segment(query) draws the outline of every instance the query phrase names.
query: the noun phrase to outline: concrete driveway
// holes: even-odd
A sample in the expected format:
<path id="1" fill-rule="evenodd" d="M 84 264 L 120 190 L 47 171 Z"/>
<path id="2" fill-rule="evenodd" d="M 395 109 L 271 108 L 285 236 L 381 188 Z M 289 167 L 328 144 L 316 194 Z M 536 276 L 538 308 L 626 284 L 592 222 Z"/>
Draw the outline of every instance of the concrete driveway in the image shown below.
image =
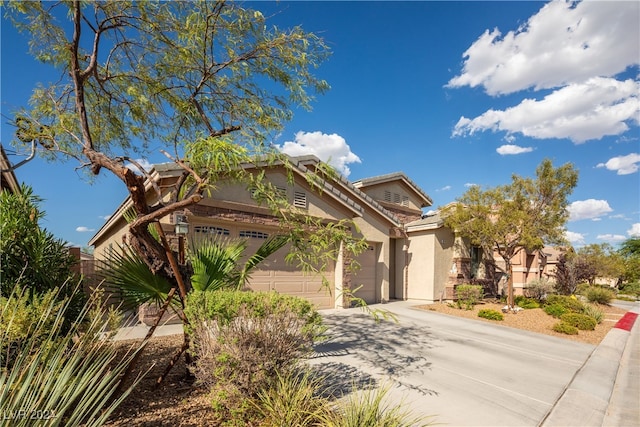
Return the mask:
<path id="1" fill-rule="evenodd" d="M 310 361 L 320 372 L 329 376 L 336 388 L 345 392 L 371 382 L 377 385 L 386 384 L 391 386 L 390 399 L 402 401 L 417 414 L 435 415 L 434 422 L 452 426 L 536 426 L 543 420 L 595 346 L 485 323 L 412 308 L 417 302 L 404 301 L 372 306 L 396 313 L 399 322 L 375 322 L 371 316 L 357 309 L 321 311 L 329 328 L 330 340 L 317 346 L 315 355 Z"/>

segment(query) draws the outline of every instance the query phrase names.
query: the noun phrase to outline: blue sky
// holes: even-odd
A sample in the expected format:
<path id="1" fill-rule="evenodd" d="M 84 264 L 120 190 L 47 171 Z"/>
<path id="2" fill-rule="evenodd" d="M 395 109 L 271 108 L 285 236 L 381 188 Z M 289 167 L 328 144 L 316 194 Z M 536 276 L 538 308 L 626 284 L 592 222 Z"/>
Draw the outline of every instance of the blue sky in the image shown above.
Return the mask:
<path id="1" fill-rule="evenodd" d="M 567 237 L 576 246 L 593 243 L 617 244 L 632 236 L 640 236 L 640 3 L 634 1 L 612 2 L 467 2 L 427 1 L 419 2 L 248 2 L 281 28 L 298 25 L 323 37 L 334 53 L 317 71 L 318 76 L 328 81 L 332 89 L 313 103 L 313 112 L 299 111 L 273 143 L 289 154 L 315 154 L 329 160 L 351 180 L 398 171 L 403 171 L 434 200 L 433 210 L 454 200 L 474 184 L 487 188 L 509 183 L 513 174 L 532 177 L 539 162 L 548 157 L 557 166 L 571 161 L 579 171 L 579 184 L 570 198 L 571 219 L 567 225 Z M 127 195 L 123 183 L 104 173 L 89 184 L 74 163 L 49 163 L 37 158 L 16 171 L 19 180 L 32 186 L 45 201 L 43 207 L 47 214 L 42 226 L 73 245 L 84 246 Z M 1 73 L 2 143 L 14 164 L 25 158 L 10 147 L 14 129 L 5 123 L 18 106 L 26 105 L 35 83 L 56 80 L 57 72 L 32 60 L 27 54 L 27 42 L 2 18 Z M 145 159 L 152 163 L 167 160 L 157 152 Z"/>

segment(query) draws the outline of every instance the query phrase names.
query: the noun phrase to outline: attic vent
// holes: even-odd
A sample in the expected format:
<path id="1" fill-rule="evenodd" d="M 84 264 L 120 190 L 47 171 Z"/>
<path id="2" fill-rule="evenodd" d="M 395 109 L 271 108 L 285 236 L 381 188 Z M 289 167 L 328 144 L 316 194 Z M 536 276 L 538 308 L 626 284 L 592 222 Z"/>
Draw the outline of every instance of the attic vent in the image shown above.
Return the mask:
<path id="1" fill-rule="evenodd" d="M 294 193 L 294 198 L 293 205 L 298 208 L 303 209 L 307 209 L 307 200 L 306 193 L 297 191 L 295 192 Z"/>
<path id="2" fill-rule="evenodd" d="M 390 203 L 391 203 L 391 192 L 387 190 L 385 190 L 384 193 L 384 201 Z"/>
<path id="3" fill-rule="evenodd" d="M 275 190 L 276 190 L 278 196 L 285 199 L 287 198 L 287 189 L 284 187 L 275 186 Z"/>
<path id="4" fill-rule="evenodd" d="M 395 204 L 399 204 L 401 203 L 401 199 L 400 194 L 396 193 L 394 193 L 393 196 L 394 196 L 393 201 Z"/>
<path id="5" fill-rule="evenodd" d="M 401 205 L 405 207 L 409 207 L 409 200 L 408 196 L 402 196 L 402 200 Z"/>

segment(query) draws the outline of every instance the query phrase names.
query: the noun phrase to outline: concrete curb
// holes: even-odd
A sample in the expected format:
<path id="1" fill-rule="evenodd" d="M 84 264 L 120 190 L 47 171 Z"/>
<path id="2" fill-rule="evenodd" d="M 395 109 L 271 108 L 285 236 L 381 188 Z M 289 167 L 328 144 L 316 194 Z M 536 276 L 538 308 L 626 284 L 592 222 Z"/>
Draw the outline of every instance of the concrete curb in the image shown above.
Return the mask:
<path id="1" fill-rule="evenodd" d="M 609 408 L 617 408 L 620 403 L 614 403 L 612 398 L 625 399 L 624 392 L 614 394 L 615 385 L 629 378 L 629 363 L 624 364 L 625 357 L 630 360 L 633 352 L 632 345 L 627 344 L 632 341 L 631 336 L 635 339 L 640 327 L 636 321 L 630 331 L 615 326 L 595 349 L 575 375 L 557 402 L 539 425 L 543 427 L 565 426 L 588 427 L 601 427 L 605 425 L 625 425 L 623 424 L 607 424 L 612 421 L 611 414 L 605 422 Z M 636 307 L 631 312 L 639 312 L 640 308 Z M 637 408 L 637 402 L 631 405 Z M 629 425 L 639 425 L 635 423 Z"/>

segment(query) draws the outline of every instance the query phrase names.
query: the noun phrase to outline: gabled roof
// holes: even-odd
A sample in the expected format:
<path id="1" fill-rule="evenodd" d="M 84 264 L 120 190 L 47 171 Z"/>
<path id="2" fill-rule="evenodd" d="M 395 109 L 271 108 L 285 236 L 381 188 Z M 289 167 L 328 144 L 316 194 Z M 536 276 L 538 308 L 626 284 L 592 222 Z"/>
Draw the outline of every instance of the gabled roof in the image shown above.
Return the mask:
<path id="1" fill-rule="evenodd" d="M 422 202 L 420 207 L 426 207 L 430 206 L 434 203 L 429 196 L 413 181 L 402 172 L 396 172 L 388 174 L 366 178 L 353 182 L 353 185 L 359 189 L 388 182 L 399 181 L 405 183 L 418 197 Z"/>
<path id="2" fill-rule="evenodd" d="M 363 204 L 367 204 L 376 212 L 387 220 L 394 226 L 399 226 L 400 222 L 394 214 L 382 206 L 365 193 L 357 188 L 342 175 L 338 175 L 335 180 L 330 181 L 324 180 L 318 182 L 322 184 L 324 193 L 344 206 L 358 216 L 362 216 L 364 212 Z M 315 173 L 314 167 L 321 162 L 315 155 L 306 155 L 297 157 L 290 157 L 290 163 L 294 166 L 293 170 L 303 177 L 310 173 Z M 153 165 L 149 175 L 154 179 L 160 179 L 164 177 L 178 176 L 183 170 L 179 165 L 171 162 Z M 96 240 L 115 224 L 124 211 L 131 206 L 130 197 L 127 197 L 107 221 L 89 241 L 89 245 L 95 244 Z M 257 164 L 246 164 L 247 168 L 264 166 L 258 160 Z M 147 188 L 151 187 L 147 183 Z"/>

